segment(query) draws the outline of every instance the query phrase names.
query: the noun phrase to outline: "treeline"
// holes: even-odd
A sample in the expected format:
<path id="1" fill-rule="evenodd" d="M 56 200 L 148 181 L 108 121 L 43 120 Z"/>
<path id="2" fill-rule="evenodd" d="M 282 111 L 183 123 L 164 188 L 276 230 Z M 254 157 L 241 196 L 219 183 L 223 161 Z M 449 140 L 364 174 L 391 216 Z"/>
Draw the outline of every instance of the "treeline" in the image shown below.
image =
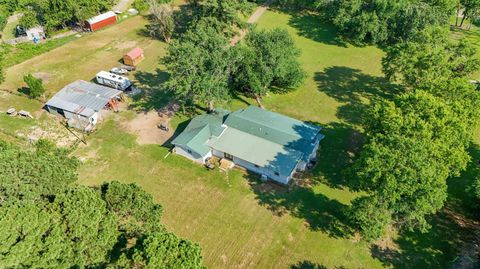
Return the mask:
<path id="1" fill-rule="evenodd" d="M 290 8 L 314 10 L 338 29 L 338 33 L 353 43 L 381 45 L 387 53 L 382 61 L 384 76 L 400 87 L 400 92 L 396 89 L 392 99 L 378 99 L 365 117 L 364 128 L 367 141 L 350 171 L 353 189 L 365 191 L 368 195 L 355 199 L 348 214 L 353 225 L 369 240 L 382 237 L 390 225 L 400 229 L 427 231 L 430 227 L 428 219 L 443 207 L 447 198 L 447 179 L 455 180 L 473 160 L 468 151 L 474 132 L 480 121 L 480 94 L 476 85 L 471 83 L 469 76 L 480 69 L 480 62 L 477 49 L 465 39 L 455 40 L 450 36 L 449 20 L 456 12 L 464 14 L 459 26 L 465 18 L 472 19 L 479 15 L 480 1 L 459 0 L 403 0 L 399 1 L 379 0 L 324 0 L 316 1 L 284 0 L 278 3 Z M 480 200 L 480 178 L 471 178 L 465 199 L 476 209 Z"/>
<path id="2" fill-rule="evenodd" d="M 448 25 L 450 20 L 456 13 L 463 18 L 456 21 L 456 26 L 463 26 L 465 19 L 475 20 L 480 14 L 480 1 L 472 0 L 400 0 L 396 1 L 382 0 L 319 0 L 315 1 L 293 0 L 279 0 L 278 4 L 284 7 L 300 10 L 305 9 L 318 12 L 322 15 L 323 19 L 333 24 L 338 30 L 339 34 L 356 43 L 370 43 L 382 45 L 390 45 L 410 40 L 418 33 L 431 26 L 441 26 Z"/>
<path id="3" fill-rule="evenodd" d="M 22 12 L 23 16 L 20 20 L 19 24 L 27 28 L 37 25 L 41 25 L 45 27 L 48 32 L 63 28 L 69 25 L 73 25 L 85 21 L 85 20 L 111 8 L 115 1 L 116 0 L 0 0 L 0 6 L 9 13 L 12 13 L 16 11 Z"/>
<path id="4" fill-rule="evenodd" d="M 201 250 L 198 245 L 180 238 L 166 230 L 160 223 L 162 207 L 154 202 L 153 197 L 135 184 L 124 184 L 117 182 L 106 183 L 98 187 L 87 187 L 76 184 L 77 169 L 80 164 L 76 158 L 70 156 L 69 151 L 57 148 L 49 141 L 39 140 L 33 150 L 26 150 L 0 141 L 0 267 L 5 268 L 203 268 Z"/>

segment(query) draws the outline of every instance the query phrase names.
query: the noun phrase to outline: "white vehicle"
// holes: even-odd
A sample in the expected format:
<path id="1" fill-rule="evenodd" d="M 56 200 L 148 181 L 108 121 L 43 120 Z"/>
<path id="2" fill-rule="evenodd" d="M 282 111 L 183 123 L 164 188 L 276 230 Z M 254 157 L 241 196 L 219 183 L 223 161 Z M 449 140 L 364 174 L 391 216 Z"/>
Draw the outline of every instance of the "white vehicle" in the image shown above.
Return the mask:
<path id="1" fill-rule="evenodd" d="M 106 86 L 117 89 L 118 90 L 125 91 L 129 89 L 132 85 L 131 81 L 128 78 L 124 77 L 104 71 L 100 71 L 96 76 L 96 79 L 97 83 Z"/>
<path id="2" fill-rule="evenodd" d="M 112 68 L 110 71 L 110 73 L 116 74 L 119 75 L 124 75 L 128 74 L 128 70 L 127 69 L 115 67 L 116 68 Z"/>

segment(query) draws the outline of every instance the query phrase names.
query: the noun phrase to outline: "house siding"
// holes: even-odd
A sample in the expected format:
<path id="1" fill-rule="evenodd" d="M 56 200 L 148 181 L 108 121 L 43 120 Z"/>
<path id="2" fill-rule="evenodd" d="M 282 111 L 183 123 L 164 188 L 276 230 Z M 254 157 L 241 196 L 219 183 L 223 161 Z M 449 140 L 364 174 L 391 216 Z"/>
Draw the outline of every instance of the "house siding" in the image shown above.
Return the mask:
<path id="1" fill-rule="evenodd" d="M 200 164 L 204 164 L 207 158 L 211 157 L 212 155 L 212 153 L 210 152 L 206 154 L 208 155 L 202 156 L 200 155 L 195 152 L 187 147 L 176 145 L 174 149 L 174 153 L 182 156 L 192 160 L 195 162 Z M 187 152 L 190 150 L 191 153 Z"/>
<path id="2" fill-rule="evenodd" d="M 275 175 L 275 171 L 273 171 L 270 169 L 263 167 L 258 167 L 253 164 L 249 162 L 234 156 L 233 161 L 235 164 L 257 174 L 267 176 L 268 178 L 283 184 L 288 184 L 288 183 L 290 179 L 290 175 L 287 176 L 283 175 Z M 213 155 L 220 158 L 224 158 L 224 152 L 213 149 Z"/>

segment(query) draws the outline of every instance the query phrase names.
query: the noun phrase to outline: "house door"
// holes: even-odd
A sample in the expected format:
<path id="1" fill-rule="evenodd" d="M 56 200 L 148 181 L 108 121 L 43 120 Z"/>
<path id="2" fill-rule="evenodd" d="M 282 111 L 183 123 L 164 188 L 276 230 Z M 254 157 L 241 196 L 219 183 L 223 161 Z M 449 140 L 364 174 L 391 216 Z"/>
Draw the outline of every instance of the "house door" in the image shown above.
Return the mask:
<path id="1" fill-rule="evenodd" d="M 227 153 L 224 153 L 224 158 L 229 160 L 233 161 L 233 158 L 235 158 L 231 155 Z"/>

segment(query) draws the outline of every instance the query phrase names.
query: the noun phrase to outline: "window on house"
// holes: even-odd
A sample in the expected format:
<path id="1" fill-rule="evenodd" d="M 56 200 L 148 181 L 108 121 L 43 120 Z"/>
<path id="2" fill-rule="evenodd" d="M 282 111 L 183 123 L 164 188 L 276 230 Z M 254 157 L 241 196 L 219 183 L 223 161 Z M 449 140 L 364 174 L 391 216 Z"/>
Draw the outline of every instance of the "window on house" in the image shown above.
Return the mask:
<path id="1" fill-rule="evenodd" d="M 190 150 L 188 150 L 186 151 L 190 154 L 192 154 L 192 151 Z"/>
<path id="2" fill-rule="evenodd" d="M 280 173 L 278 172 L 273 173 L 277 176 L 280 176 Z"/>
<path id="3" fill-rule="evenodd" d="M 226 153 L 224 153 L 224 158 L 231 160 L 233 160 L 234 156 L 233 158 L 233 155 Z"/>
<path id="4" fill-rule="evenodd" d="M 261 167 L 255 164 L 254 166 L 257 168 L 259 168 Z"/>

